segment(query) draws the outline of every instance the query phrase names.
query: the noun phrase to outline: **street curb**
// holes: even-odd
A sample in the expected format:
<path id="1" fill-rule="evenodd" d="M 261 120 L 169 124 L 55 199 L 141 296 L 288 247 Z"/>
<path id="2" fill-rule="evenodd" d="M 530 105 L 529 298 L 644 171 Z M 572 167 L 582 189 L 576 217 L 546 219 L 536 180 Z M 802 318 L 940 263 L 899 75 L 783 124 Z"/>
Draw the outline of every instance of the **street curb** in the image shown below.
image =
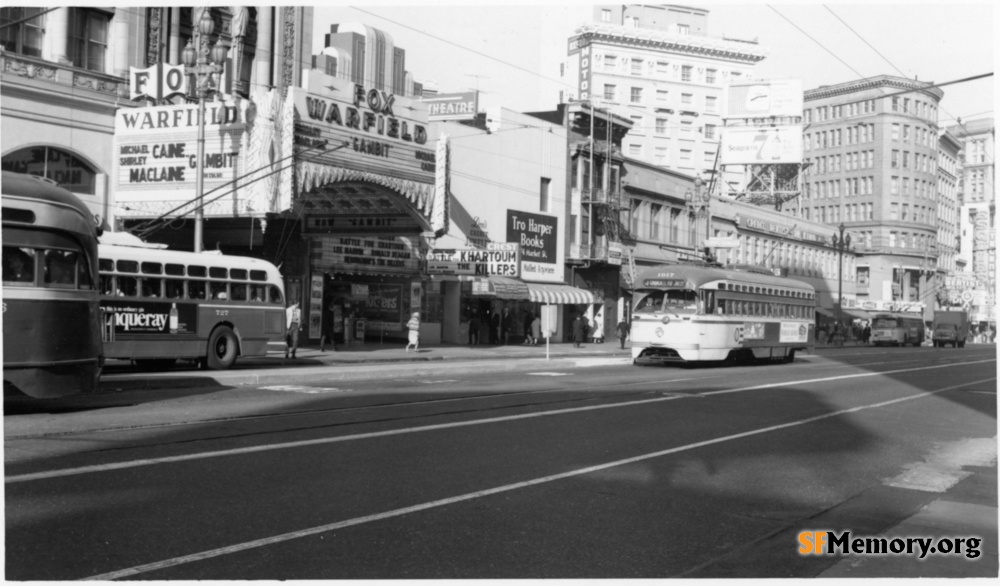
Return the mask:
<path id="1" fill-rule="evenodd" d="M 275 370 L 229 371 L 124 374 L 103 376 L 97 393 L 109 393 L 139 390 L 177 389 L 218 386 L 234 387 L 254 385 L 299 384 L 318 381 L 381 380 L 435 375 L 444 371 L 485 373 L 540 369 L 558 369 L 630 362 L 630 357 L 610 356 L 606 354 L 571 357 L 563 356 L 548 360 L 541 358 L 489 357 L 470 359 L 450 359 L 443 357 L 355 362 L 346 367 L 344 362 Z M 373 363 L 383 368 L 369 368 Z"/>

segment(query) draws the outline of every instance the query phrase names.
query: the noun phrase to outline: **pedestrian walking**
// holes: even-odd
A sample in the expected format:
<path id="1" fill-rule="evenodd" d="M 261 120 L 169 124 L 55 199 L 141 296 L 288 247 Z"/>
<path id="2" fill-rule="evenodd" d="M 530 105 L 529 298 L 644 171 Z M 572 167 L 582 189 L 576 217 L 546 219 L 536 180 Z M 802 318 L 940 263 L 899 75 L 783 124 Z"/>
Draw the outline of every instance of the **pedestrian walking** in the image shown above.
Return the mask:
<path id="1" fill-rule="evenodd" d="M 469 345 L 479 345 L 481 323 L 476 310 L 472 310 L 472 312 L 469 324 Z"/>
<path id="2" fill-rule="evenodd" d="M 582 316 L 578 313 L 572 323 L 572 331 L 574 346 L 576 348 L 580 348 L 582 343 L 583 343 L 586 330 L 586 326 Z"/>
<path id="3" fill-rule="evenodd" d="M 289 352 L 292 359 L 296 358 L 296 352 L 298 345 L 301 320 L 301 311 L 297 302 L 286 309 L 286 325 L 287 329 L 285 359 L 289 358 Z"/>
<path id="4" fill-rule="evenodd" d="M 405 351 L 408 352 L 413 345 L 415 353 L 419 348 L 420 313 L 414 311 L 410 319 L 406 324 L 408 331 L 408 342 Z"/>
<path id="5" fill-rule="evenodd" d="M 626 340 L 629 335 L 630 331 L 630 324 L 626 321 L 625 317 L 622 317 L 619 322 L 616 329 L 620 340 L 621 349 L 624 349 L 625 347 Z"/>
<path id="6" fill-rule="evenodd" d="M 320 351 L 324 353 L 327 342 L 331 344 L 333 351 L 337 351 L 335 336 L 335 317 L 336 313 L 334 300 L 331 297 L 326 304 L 322 316 L 323 321 L 322 326 L 322 334 L 320 344 Z"/>
<path id="7" fill-rule="evenodd" d="M 540 316 L 535 315 L 531 323 L 531 333 L 533 340 L 533 344 L 537 345 L 538 341 L 541 336 L 541 321 Z"/>
<path id="8" fill-rule="evenodd" d="M 535 343 L 534 340 L 531 329 L 531 325 L 534 317 L 532 312 L 527 312 L 524 323 L 524 340 L 521 345 L 530 345 Z"/>
<path id="9" fill-rule="evenodd" d="M 604 342 L 604 329 L 603 318 L 595 316 L 593 332 L 592 337 L 595 344 L 600 344 Z"/>
<path id="10" fill-rule="evenodd" d="M 862 332 L 862 340 L 864 345 L 868 345 L 871 335 L 871 329 L 870 325 L 866 323 L 866 324 Z"/>

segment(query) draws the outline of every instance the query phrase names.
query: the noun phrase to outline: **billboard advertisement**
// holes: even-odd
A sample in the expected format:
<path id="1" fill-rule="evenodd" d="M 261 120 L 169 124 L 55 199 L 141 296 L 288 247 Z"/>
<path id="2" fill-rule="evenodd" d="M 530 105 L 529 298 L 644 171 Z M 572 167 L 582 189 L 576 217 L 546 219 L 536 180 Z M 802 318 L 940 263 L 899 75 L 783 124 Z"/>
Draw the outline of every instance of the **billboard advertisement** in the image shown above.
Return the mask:
<path id="1" fill-rule="evenodd" d="M 726 127 L 722 129 L 720 161 L 722 165 L 770 164 L 801 163 L 803 154 L 802 125 L 787 126 L 743 127 Z"/>
<path id="2" fill-rule="evenodd" d="M 725 118 L 734 118 L 738 119 L 780 117 L 784 116 L 799 117 L 803 116 L 803 94 L 801 80 L 763 80 L 733 83 L 727 87 L 727 104 Z"/>

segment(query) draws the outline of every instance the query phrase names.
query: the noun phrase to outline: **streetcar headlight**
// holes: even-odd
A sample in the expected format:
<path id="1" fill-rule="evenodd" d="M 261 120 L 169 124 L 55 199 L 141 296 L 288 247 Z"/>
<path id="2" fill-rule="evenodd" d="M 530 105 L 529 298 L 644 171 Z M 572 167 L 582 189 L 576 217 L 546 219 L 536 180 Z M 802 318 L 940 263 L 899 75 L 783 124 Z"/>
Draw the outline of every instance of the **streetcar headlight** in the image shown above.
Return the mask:
<path id="1" fill-rule="evenodd" d="M 655 333 L 657 337 L 662 337 L 664 333 L 663 329 L 661 327 L 657 327 L 654 332 Z"/>
<path id="2" fill-rule="evenodd" d="M 666 324 L 668 324 L 670 321 L 670 317 L 668 316 L 663 316 L 665 317 L 661 318 L 661 323 Z"/>

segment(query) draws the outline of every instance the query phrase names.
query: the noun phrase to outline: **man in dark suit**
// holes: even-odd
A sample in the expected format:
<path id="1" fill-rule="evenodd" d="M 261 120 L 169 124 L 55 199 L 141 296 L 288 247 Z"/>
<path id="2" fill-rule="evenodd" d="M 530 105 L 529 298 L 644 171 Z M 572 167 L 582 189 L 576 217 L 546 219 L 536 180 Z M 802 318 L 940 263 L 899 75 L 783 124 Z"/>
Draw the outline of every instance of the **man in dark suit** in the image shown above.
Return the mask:
<path id="1" fill-rule="evenodd" d="M 497 343 L 499 338 L 499 332 L 501 323 L 499 314 L 490 309 L 490 316 L 489 321 L 490 325 L 489 338 L 489 342 L 491 345 Z"/>

